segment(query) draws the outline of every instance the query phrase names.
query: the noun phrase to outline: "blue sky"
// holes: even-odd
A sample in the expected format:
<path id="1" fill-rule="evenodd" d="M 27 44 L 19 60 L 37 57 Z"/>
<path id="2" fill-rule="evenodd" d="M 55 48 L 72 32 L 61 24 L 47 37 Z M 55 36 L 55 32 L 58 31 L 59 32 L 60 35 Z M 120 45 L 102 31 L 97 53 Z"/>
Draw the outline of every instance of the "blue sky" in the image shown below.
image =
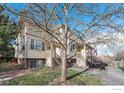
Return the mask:
<path id="1" fill-rule="evenodd" d="M 26 6 L 26 4 L 22 3 L 7 3 L 6 5 L 9 7 L 11 7 L 18 10 L 24 9 Z M 15 19 L 13 20 L 18 22 L 19 17 L 18 16 L 14 16 L 14 15 L 5 11 L 5 14 L 8 14 L 10 18 L 10 20 L 13 19 L 11 20 Z"/>
<path id="2" fill-rule="evenodd" d="M 77 15 L 77 13 L 75 12 L 75 10 L 74 10 L 70 13 L 69 16 L 71 18 L 73 16 L 74 18 L 77 18 L 80 19 L 82 22 L 90 22 L 92 19 L 89 17 L 84 16 L 84 17 L 80 16 L 80 15 Z M 8 6 L 12 6 L 14 8 L 18 10 L 20 10 L 26 7 L 26 4 L 25 3 L 11 3 L 11 4 L 7 4 Z M 104 13 L 105 11 L 104 9 L 105 9 L 105 6 L 107 6 L 108 4 L 97 4 L 97 6 L 94 6 L 94 7 L 98 7 L 98 9 L 96 8 L 97 10 L 96 10 L 100 14 Z M 71 21 L 71 19 L 69 19 L 69 26 L 70 26 L 70 28 L 73 28 L 73 26 L 76 25 Z M 79 30 L 85 29 L 85 26 L 84 27 L 81 27 L 80 26 L 77 28 Z M 118 20 L 118 23 L 122 24 L 122 23 L 124 23 L 124 21 L 123 20 Z M 115 8 L 118 7 L 120 4 L 116 4 L 112 6 L 115 6 Z M 101 29 L 101 31 L 100 32 L 106 31 L 106 29 Z M 88 4 L 85 4 L 87 6 Z M 101 50 L 102 51 L 106 49 Z M 96 9 L 94 8 L 94 10 Z M 11 17 L 13 17 L 12 15 Z M 91 6 L 92 7 L 92 6 Z M 84 7 L 85 8 L 85 7 Z M 92 8 L 91 8 L 92 9 Z M 85 9 L 84 9 L 85 10 Z M 95 29 L 95 28 L 94 29 Z M 109 51 L 110 52 L 110 51 Z M 104 53 L 104 52 L 103 53 Z"/>
<path id="3" fill-rule="evenodd" d="M 11 6 L 17 9 L 18 10 L 22 9 L 27 5 L 23 3 L 9 3 L 6 5 Z"/>
<path id="4" fill-rule="evenodd" d="M 77 14 L 74 9 L 73 11 L 69 13 L 69 17 L 74 16 L 72 17 L 78 18 L 84 22 L 85 20 L 85 22 L 89 22 L 93 19 L 90 17 L 86 17 L 88 16 L 82 17 L 78 15 Z M 8 3 L 7 5 L 12 7 L 18 10 L 24 9 L 26 7 L 26 3 Z M 100 14 L 102 14 L 104 11 L 104 6 L 107 4 L 96 4 L 98 5 L 98 9 L 96 11 Z M 73 22 L 71 20 L 70 22 L 71 18 L 69 21 L 69 25 L 72 26 L 73 26 Z M 86 6 L 90 4 L 85 4 L 85 6 Z M 91 7 L 92 7 L 92 6 L 91 5 Z"/>
<path id="5" fill-rule="evenodd" d="M 26 3 L 8 3 L 7 5 L 12 7 L 18 10 L 24 9 L 26 7 Z M 90 17 L 86 17 L 82 18 L 76 14 L 75 10 L 71 13 L 69 13 L 69 17 L 74 16 L 76 18 L 80 18 L 80 20 L 90 22 L 91 20 L 91 18 Z M 101 7 L 105 5 L 101 4 L 99 5 L 101 6 L 100 9 L 97 11 L 100 12 L 102 12 L 103 8 L 102 10 L 103 7 Z M 70 21 L 69 19 L 69 24 L 72 25 Z M 99 10 L 100 10 L 101 11 L 99 11 Z"/>

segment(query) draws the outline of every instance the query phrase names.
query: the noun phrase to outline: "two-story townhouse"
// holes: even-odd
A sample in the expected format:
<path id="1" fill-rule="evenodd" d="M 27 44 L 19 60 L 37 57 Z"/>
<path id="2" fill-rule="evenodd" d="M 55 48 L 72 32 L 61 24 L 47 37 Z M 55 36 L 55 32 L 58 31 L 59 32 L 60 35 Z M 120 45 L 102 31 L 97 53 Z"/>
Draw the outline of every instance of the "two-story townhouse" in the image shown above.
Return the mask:
<path id="1" fill-rule="evenodd" d="M 19 31 L 18 36 L 16 40 L 17 44 L 16 45 L 15 52 L 15 56 L 18 60 L 18 63 L 24 63 L 27 68 L 42 67 L 45 65 L 51 67 L 55 65 L 61 65 L 61 53 L 62 49 L 60 43 L 47 33 L 43 31 L 42 30 L 42 29 L 38 27 L 32 22 L 28 20 L 23 20 L 23 22 L 21 26 L 21 30 Z M 93 49 L 92 48 L 92 47 L 87 44 L 86 45 L 84 40 L 80 40 L 73 32 L 74 31 L 69 31 L 70 38 L 69 36 L 68 41 L 69 45 L 70 44 L 67 50 L 68 54 L 68 57 L 72 57 L 72 59 L 74 59 L 77 66 L 81 67 L 85 67 L 86 65 L 87 52 Z M 62 36 L 62 35 L 65 30 L 64 25 L 58 25 L 54 30 L 59 32 L 60 35 Z"/>

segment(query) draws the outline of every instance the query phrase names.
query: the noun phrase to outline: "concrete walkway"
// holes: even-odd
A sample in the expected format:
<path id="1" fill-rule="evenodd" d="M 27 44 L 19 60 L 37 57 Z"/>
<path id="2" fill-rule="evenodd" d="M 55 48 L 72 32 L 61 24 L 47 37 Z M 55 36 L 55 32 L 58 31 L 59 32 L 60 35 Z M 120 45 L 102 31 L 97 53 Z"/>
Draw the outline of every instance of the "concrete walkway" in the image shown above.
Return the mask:
<path id="1" fill-rule="evenodd" d="M 0 74 L 0 83 L 7 80 L 10 80 L 17 77 L 21 76 L 25 74 L 26 70 L 13 70 L 15 71 L 2 72 Z"/>
<path id="2" fill-rule="evenodd" d="M 109 68 L 105 71 L 101 71 L 96 69 L 91 69 L 88 71 L 86 72 L 93 75 L 97 78 L 102 80 L 105 86 L 106 85 L 124 85 L 124 72 L 122 71 L 118 68 Z"/>

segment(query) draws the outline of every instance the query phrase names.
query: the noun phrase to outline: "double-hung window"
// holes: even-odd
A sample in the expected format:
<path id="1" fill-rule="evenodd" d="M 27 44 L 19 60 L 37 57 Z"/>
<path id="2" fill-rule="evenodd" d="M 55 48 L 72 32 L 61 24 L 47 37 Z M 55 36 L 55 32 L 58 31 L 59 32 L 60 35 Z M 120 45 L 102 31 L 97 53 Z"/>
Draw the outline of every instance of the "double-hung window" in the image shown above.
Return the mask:
<path id="1" fill-rule="evenodd" d="M 45 49 L 45 42 L 42 42 L 38 39 L 32 39 L 31 37 L 30 44 L 30 49 L 35 50 L 41 50 L 41 48 L 43 52 Z"/>
<path id="2" fill-rule="evenodd" d="M 30 44 L 30 49 L 34 49 L 34 39 L 31 39 Z"/>
<path id="3" fill-rule="evenodd" d="M 42 42 L 42 51 L 46 50 L 45 49 L 45 44 L 46 43 Z"/>
<path id="4" fill-rule="evenodd" d="M 37 50 L 41 50 L 41 41 L 40 40 L 36 40 L 35 45 L 35 49 Z"/>
<path id="5" fill-rule="evenodd" d="M 70 47 L 70 51 L 73 52 L 75 49 L 75 44 L 72 44 Z"/>

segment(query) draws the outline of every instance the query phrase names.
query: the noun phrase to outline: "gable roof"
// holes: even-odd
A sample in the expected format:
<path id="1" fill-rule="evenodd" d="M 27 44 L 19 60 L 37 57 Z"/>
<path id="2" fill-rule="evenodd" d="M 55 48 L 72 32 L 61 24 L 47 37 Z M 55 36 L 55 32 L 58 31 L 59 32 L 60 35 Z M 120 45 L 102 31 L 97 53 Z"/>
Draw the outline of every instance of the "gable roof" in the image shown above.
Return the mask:
<path id="1" fill-rule="evenodd" d="M 43 32 L 41 28 L 36 25 L 33 21 L 33 20 L 28 19 L 23 17 L 20 17 L 20 22 L 22 26 L 24 26 L 29 25 L 38 29 L 39 29 L 39 32 L 44 33 L 43 36 L 45 40 L 51 41 L 55 41 L 57 44 L 57 40 L 48 34 L 48 33 L 44 31 Z M 77 35 L 75 31 L 70 31 L 69 29 L 68 35 L 68 39 L 72 41 L 76 41 L 75 42 L 82 45 L 86 43 L 84 39 L 82 39 Z M 57 36 L 56 34 L 60 33 L 60 28 L 61 28 L 65 29 L 65 25 L 61 24 L 54 27 L 51 27 L 51 25 L 48 25 L 50 26 L 48 27 L 53 29 L 49 29 L 49 32 Z M 88 47 L 92 48 L 90 45 L 86 44 Z M 59 34 L 58 37 L 59 38 L 60 38 Z M 41 26 L 44 28 L 42 25 Z M 53 32 L 50 32 L 51 31 Z"/>

